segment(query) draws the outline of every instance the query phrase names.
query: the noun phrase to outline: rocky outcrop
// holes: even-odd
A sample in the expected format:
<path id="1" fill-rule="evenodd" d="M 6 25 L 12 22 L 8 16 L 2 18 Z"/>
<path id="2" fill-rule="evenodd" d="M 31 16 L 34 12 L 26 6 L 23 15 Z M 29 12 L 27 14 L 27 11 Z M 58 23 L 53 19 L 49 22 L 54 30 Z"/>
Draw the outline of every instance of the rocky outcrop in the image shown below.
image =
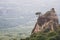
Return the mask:
<path id="1" fill-rule="evenodd" d="M 51 31 L 55 31 L 57 27 L 55 27 L 59 24 L 58 19 L 58 17 L 54 8 L 53 8 L 49 11 L 47 11 L 44 15 L 40 15 L 41 14 L 40 12 L 40 14 L 39 13 L 38 11 L 36 14 L 39 14 L 36 24 L 35 25 L 34 30 L 33 28 L 32 33 L 35 33 L 43 31 L 43 32 L 47 30 Z"/>

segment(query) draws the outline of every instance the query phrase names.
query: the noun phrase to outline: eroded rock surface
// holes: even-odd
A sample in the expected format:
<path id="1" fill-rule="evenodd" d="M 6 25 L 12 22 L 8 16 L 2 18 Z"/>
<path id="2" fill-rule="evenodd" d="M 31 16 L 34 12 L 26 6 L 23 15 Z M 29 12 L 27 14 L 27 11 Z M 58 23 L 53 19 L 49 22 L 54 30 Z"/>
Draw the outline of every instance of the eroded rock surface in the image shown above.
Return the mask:
<path id="1" fill-rule="evenodd" d="M 49 30 L 50 31 L 55 31 L 57 27 L 55 27 L 59 24 L 58 17 L 54 8 L 53 8 L 49 11 L 47 11 L 44 15 L 40 15 L 39 13 L 36 14 L 39 14 L 39 16 L 35 25 L 34 30 L 33 28 L 32 33 L 37 33 L 37 32 Z"/>

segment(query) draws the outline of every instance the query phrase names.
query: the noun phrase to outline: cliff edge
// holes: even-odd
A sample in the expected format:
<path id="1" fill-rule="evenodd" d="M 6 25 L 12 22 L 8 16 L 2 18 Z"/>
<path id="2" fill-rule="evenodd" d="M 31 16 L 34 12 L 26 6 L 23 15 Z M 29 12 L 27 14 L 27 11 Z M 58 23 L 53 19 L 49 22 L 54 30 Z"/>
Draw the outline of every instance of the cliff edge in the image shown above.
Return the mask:
<path id="1" fill-rule="evenodd" d="M 32 33 L 42 32 L 40 31 L 44 32 L 49 31 L 54 31 L 59 27 L 57 27 L 59 24 L 58 17 L 54 8 L 50 9 L 52 10 L 46 12 L 45 14 L 41 15 L 40 16 L 41 12 L 40 13 L 38 12 L 37 11 L 36 15 L 39 15 L 36 23 L 34 29 L 33 27 Z"/>

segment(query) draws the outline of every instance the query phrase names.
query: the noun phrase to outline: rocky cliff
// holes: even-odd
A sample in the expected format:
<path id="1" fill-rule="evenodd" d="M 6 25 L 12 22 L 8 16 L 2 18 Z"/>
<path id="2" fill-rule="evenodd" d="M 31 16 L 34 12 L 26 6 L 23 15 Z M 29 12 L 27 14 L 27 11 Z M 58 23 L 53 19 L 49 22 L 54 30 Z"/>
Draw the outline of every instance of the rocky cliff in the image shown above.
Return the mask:
<path id="1" fill-rule="evenodd" d="M 49 31 L 54 31 L 59 27 L 57 27 L 59 24 L 58 17 L 54 8 L 50 9 L 52 10 L 46 12 L 45 14 L 41 15 L 40 16 L 41 12 L 40 13 L 39 12 L 35 13 L 38 15 L 39 14 L 39 17 L 38 18 L 34 28 L 32 31 L 32 33 L 42 32 L 40 31 L 44 32 Z"/>

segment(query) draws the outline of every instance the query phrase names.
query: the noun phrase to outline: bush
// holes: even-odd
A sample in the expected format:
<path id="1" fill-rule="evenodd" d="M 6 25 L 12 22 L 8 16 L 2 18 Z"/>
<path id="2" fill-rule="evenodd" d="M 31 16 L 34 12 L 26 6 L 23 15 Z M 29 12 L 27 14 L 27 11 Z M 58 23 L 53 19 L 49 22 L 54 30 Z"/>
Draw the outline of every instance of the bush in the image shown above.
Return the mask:
<path id="1" fill-rule="evenodd" d="M 56 38 L 52 38 L 54 37 L 50 38 L 48 39 L 50 40 L 56 40 Z"/>
<path id="2" fill-rule="evenodd" d="M 46 37 L 42 35 L 41 36 L 37 36 L 37 40 L 46 40 Z"/>
<path id="3" fill-rule="evenodd" d="M 56 38 L 56 40 L 60 40 L 60 35 L 58 35 L 54 38 Z"/>
<path id="4" fill-rule="evenodd" d="M 55 32 L 49 32 L 48 35 L 48 37 L 53 37 L 57 35 L 57 33 Z"/>

